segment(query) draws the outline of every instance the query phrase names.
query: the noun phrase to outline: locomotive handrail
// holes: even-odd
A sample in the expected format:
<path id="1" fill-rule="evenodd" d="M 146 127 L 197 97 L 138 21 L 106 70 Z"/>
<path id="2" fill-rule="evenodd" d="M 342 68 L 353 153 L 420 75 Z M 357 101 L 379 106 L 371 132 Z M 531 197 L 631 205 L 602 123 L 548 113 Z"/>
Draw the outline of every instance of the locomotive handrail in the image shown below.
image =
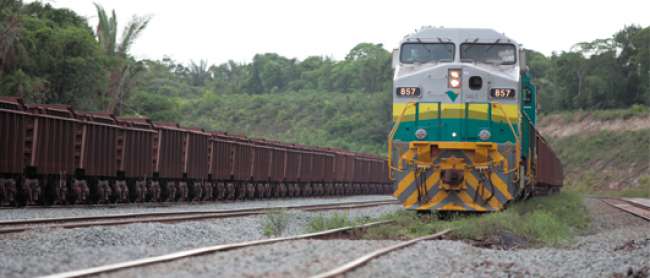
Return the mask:
<path id="1" fill-rule="evenodd" d="M 388 144 L 388 175 L 390 180 L 392 180 L 393 179 L 392 172 L 393 169 L 399 169 L 392 166 L 392 145 L 394 136 L 397 131 L 407 109 L 411 106 L 416 104 L 416 102 L 408 102 L 403 108 L 398 118 L 390 132 L 388 138 L 387 142 Z"/>
<path id="2" fill-rule="evenodd" d="M 491 103 L 500 110 L 506 120 L 515 139 L 516 162 L 515 165 L 519 165 L 521 161 L 521 142 L 519 136 L 517 135 L 513 125 L 510 119 L 507 115 L 505 111 L 500 103 Z M 514 171 L 519 171 L 519 167 L 518 166 L 513 168 L 513 169 L 517 169 Z"/>

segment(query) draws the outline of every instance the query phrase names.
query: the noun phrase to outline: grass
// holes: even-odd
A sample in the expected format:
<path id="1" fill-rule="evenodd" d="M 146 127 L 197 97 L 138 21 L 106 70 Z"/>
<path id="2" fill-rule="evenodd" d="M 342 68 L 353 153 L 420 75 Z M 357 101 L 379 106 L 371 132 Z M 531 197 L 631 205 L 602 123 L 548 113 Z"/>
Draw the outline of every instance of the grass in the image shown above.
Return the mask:
<path id="1" fill-rule="evenodd" d="M 565 170 L 565 189 L 580 192 L 586 192 L 605 191 L 626 188 L 632 189 L 637 188 L 642 190 L 647 188 L 648 178 L 641 177 L 650 170 L 650 158 L 648 154 L 650 150 L 650 129 L 643 130 L 615 132 L 610 130 L 587 135 L 580 134 L 552 140 L 551 145 L 562 162 Z M 646 184 L 644 189 L 642 182 Z"/>
<path id="2" fill-rule="evenodd" d="M 265 236 L 280 236 L 286 229 L 288 222 L 289 218 L 286 209 L 275 209 L 264 215 L 266 216 L 264 220 L 262 229 Z"/>
<path id="3" fill-rule="evenodd" d="M 327 216 L 319 215 L 311 219 L 307 226 L 307 229 L 310 233 L 349 226 L 356 225 L 367 222 L 370 218 L 365 218 L 351 219 L 348 215 L 336 213 L 331 216 Z"/>
<path id="4" fill-rule="evenodd" d="M 452 236 L 459 239 L 484 240 L 494 237 L 498 237 L 506 233 L 512 234 L 524 239 L 532 245 L 559 245 L 570 241 L 577 235 L 583 232 L 589 227 L 590 219 L 587 210 L 583 204 L 581 195 L 574 193 L 566 193 L 562 192 L 548 197 L 539 197 L 523 202 L 519 202 L 502 212 L 470 216 L 458 216 L 446 221 L 435 220 L 434 217 L 418 217 L 414 211 L 401 211 L 382 217 L 387 220 L 396 220 L 396 225 L 387 225 L 369 228 L 363 238 L 370 239 L 407 239 L 431 234 L 449 228 L 453 229 Z"/>

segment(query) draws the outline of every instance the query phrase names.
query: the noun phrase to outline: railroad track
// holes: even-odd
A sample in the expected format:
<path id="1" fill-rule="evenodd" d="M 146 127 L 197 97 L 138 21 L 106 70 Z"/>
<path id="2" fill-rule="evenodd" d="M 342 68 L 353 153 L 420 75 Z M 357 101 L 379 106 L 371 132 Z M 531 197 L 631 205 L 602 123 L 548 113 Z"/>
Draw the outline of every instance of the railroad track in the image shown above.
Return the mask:
<path id="1" fill-rule="evenodd" d="M 350 226 L 322 231 L 320 232 L 304 234 L 292 236 L 250 241 L 204 247 L 182 251 L 159 256 L 144 258 L 118 263 L 78 270 L 50 275 L 41 278 L 64 278 L 83 277 L 93 275 L 98 275 L 138 267 L 160 263 L 173 261 L 193 256 L 203 255 L 221 251 L 225 251 L 249 247 L 264 245 L 286 241 L 317 238 L 324 237 L 379 225 L 391 223 L 393 221 L 380 221 L 360 225 Z"/>
<path id="2" fill-rule="evenodd" d="M 650 222 L 650 200 L 646 199 L 626 198 L 601 198 L 600 200 L 609 205 L 616 208 L 646 220 Z"/>
<path id="3" fill-rule="evenodd" d="M 376 258 L 386 254 L 414 244 L 421 241 L 428 240 L 437 239 L 442 237 L 451 231 L 451 229 L 447 229 L 432 235 L 417 238 L 390 246 L 368 253 L 349 262 L 333 269 L 329 271 L 318 274 L 311 277 L 312 278 L 321 278 L 342 277 L 346 274 L 362 266 L 372 260 Z"/>
<path id="4" fill-rule="evenodd" d="M 149 223 L 153 222 L 164 223 L 172 223 L 185 221 L 248 216 L 264 214 L 279 209 L 310 211 L 320 211 L 340 209 L 352 209 L 386 205 L 397 204 L 397 201 L 366 201 L 362 202 L 351 202 L 327 204 L 287 206 L 271 207 L 261 207 L 241 209 L 224 210 L 202 211 L 159 212 L 147 213 L 120 214 L 82 217 L 54 218 L 28 219 L 0 221 L 0 234 L 14 233 L 37 229 L 52 228 L 77 228 L 95 226 L 103 226 L 120 225 L 136 223 Z"/>
<path id="5" fill-rule="evenodd" d="M 222 251 L 226 251 L 249 247 L 272 244 L 286 241 L 319 238 L 326 237 L 356 230 L 362 230 L 370 227 L 389 224 L 393 223 L 393 221 L 380 221 L 365 224 L 332 229 L 314 233 L 260 240 L 248 241 L 236 243 L 217 245 L 193 249 L 157 256 L 137 259 L 123 262 L 61 273 L 45 276 L 42 278 L 69 278 L 99 275 L 139 267 L 155 264 L 169 262 L 189 257 L 209 254 Z M 333 269 L 329 271 L 312 276 L 312 278 L 319 278 L 340 277 L 376 258 L 386 254 L 414 244 L 420 241 L 438 239 L 447 234 L 452 230 L 448 229 L 431 235 L 422 237 L 406 241 L 371 252 Z"/>

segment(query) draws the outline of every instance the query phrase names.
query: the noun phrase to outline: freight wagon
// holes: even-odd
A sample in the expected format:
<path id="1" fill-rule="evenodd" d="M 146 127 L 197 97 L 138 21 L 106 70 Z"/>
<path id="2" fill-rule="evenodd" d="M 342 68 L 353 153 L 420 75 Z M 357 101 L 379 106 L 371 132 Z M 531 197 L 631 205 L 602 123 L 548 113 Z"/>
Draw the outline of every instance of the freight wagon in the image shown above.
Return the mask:
<path id="1" fill-rule="evenodd" d="M 0 101 L 0 202 L 4 205 L 136 202 L 233 200 L 238 199 L 364 194 L 388 194 L 391 190 L 385 158 L 333 149 L 317 148 L 190 128 L 182 127 L 175 123 L 157 123 L 144 118 L 115 117 L 109 114 L 80 112 L 63 105 L 27 105 L 20 98 L 2 97 Z"/>

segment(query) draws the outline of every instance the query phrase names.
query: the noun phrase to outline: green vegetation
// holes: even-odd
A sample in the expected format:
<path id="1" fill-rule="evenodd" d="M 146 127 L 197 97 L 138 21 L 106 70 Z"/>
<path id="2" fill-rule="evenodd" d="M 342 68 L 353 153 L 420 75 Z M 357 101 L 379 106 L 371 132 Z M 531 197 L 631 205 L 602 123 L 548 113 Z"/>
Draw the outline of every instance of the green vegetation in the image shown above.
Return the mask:
<path id="1" fill-rule="evenodd" d="M 564 165 L 566 189 L 583 192 L 618 190 L 625 187 L 635 190 L 641 190 L 642 180 L 647 184 L 647 179 L 641 178 L 650 171 L 650 159 L 647 155 L 650 151 L 650 128 L 636 131 L 601 131 L 594 133 L 574 135 L 551 140 L 551 144 Z"/>
<path id="2" fill-rule="evenodd" d="M 289 219 L 288 213 L 287 213 L 286 209 L 274 209 L 265 215 L 265 219 L 264 220 L 262 229 L 265 236 L 280 236 L 286 229 Z"/>
<path id="3" fill-rule="evenodd" d="M 79 109 L 95 111 L 102 110 L 124 114 L 147 115 L 156 120 L 182 119 L 185 123 L 195 125 L 196 117 L 186 117 L 179 111 L 189 111 L 199 100 L 235 98 L 258 101 L 250 95 L 308 94 L 313 93 L 324 96 L 313 100 L 320 103 L 336 94 L 347 94 L 355 92 L 381 98 L 391 90 L 391 55 L 381 44 L 361 43 L 352 48 L 343 60 L 337 61 L 323 56 L 313 56 L 300 60 L 284 57 L 274 53 L 256 54 L 250 63 L 236 63 L 232 61 L 215 66 L 203 60 L 185 65 L 168 59 L 139 61 L 127 53 L 129 48 L 146 28 L 151 18 L 134 16 L 125 26 L 118 39 L 118 26 L 114 12 L 109 14 L 100 6 L 96 6 L 98 26 L 89 26 L 87 20 L 68 9 L 57 9 L 48 4 L 36 2 L 25 4 L 20 0 L 1 0 L 0 11 L 0 82 L 0 94 L 25 97 L 29 102 L 70 104 Z M 650 104 L 650 27 L 627 26 L 609 38 L 577 43 L 571 50 L 546 56 L 532 50 L 528 52 L 529 68 L 540 90 L 540 103 L 545 112 L 581 109 L 626 108 L 636 104 Z M 295 142 L 310 138 L 304 130 L 288 134 Z M 276 103 L 275 111 L 285 109 L 286 102 Z M 375 115 L 367 115 L 357 121 L 373 120 Z M 384 129 L 383 122 L 377 122 L 373 129 Z M 331 108 L 338 113 L 350 112 L 336 107 Z"/>
<path id="4" fill-rule="evenodd" d="M 109 19 L 101 6 L 96 6 L 100 22 L 97 28 L 89 26 L 86 19 L 67 9 L 57 9 L 48 4 L 37 2 L 24 4 L 19 0 L 0 0 L 0 68 L 0 95 L 20 96 L 31 102 L 69 104 L 79 109 L 94 111 L 104 110 L 109 111 L 127 96 L 139 67 L 134 58 L 128 55 L 128 50 L 138 35 L 147 26 L 148 18 L 136 17 L 125 26 L 125 32 L 117 43 L 117 25 L 115 13 Z M 93 29 L 97 29 L 97 34 L 93 33 Z"/>
<path id="5" fill-rule="evenodd" d="M 370 239 L 407 239 L 431 234 L 449 228 L 453 229 L 452 236 L 459 239 L 490 241 L 508 234 L 518 237 L 533 245 L 557 245 L 571 241 L 575 236 L 584 232 L 589 226 L 590 218 L 579 194 L 573 193 L 561 193 L 546 197 L 539 197 L 523 202 L 516 203 L 509 208 L 502 212 L 472 216 L 458 216 L 446 221 L 437 221 L 430 217 L 418 217 L 414 211 L 402 211 L 385 216 L 384 219 L 397 221 L 395 225 L 386 225 L 369 228 L 363 238 Z"/>
<path id="6" fill-rule="evenodd" d="M 307 226 L 307 231 L 311 233 L 326 230 L 362 224 L 367 222 L 371 219 L 365 218 L 351 219 L 348 215 L 344 214 L 335 213 L 334 215 L 328 217 L 321 215 L 316 216 L 311 219 Z"/>
<path id="7" fill-rule="evenodd" d="M 248 95 L 239 95 L 235 97 L 222 97 L 210 94 L 205 94 L 196 100 L 188 101 L 187 105 L 183 105 L 182 112 L 186 117 L 183 123 L 193 124 L 212 130 L 224 130 L 236 133 L 269 138 L 310 145 L 337 147 L 358 151 L 376 153 L 385 153 L 386 137 L 390 129 L 390 96 L 385 94 L 371 94 L 357 93 L 341 94 L 313 91 L 303 91 L 278 94 Z"/>

